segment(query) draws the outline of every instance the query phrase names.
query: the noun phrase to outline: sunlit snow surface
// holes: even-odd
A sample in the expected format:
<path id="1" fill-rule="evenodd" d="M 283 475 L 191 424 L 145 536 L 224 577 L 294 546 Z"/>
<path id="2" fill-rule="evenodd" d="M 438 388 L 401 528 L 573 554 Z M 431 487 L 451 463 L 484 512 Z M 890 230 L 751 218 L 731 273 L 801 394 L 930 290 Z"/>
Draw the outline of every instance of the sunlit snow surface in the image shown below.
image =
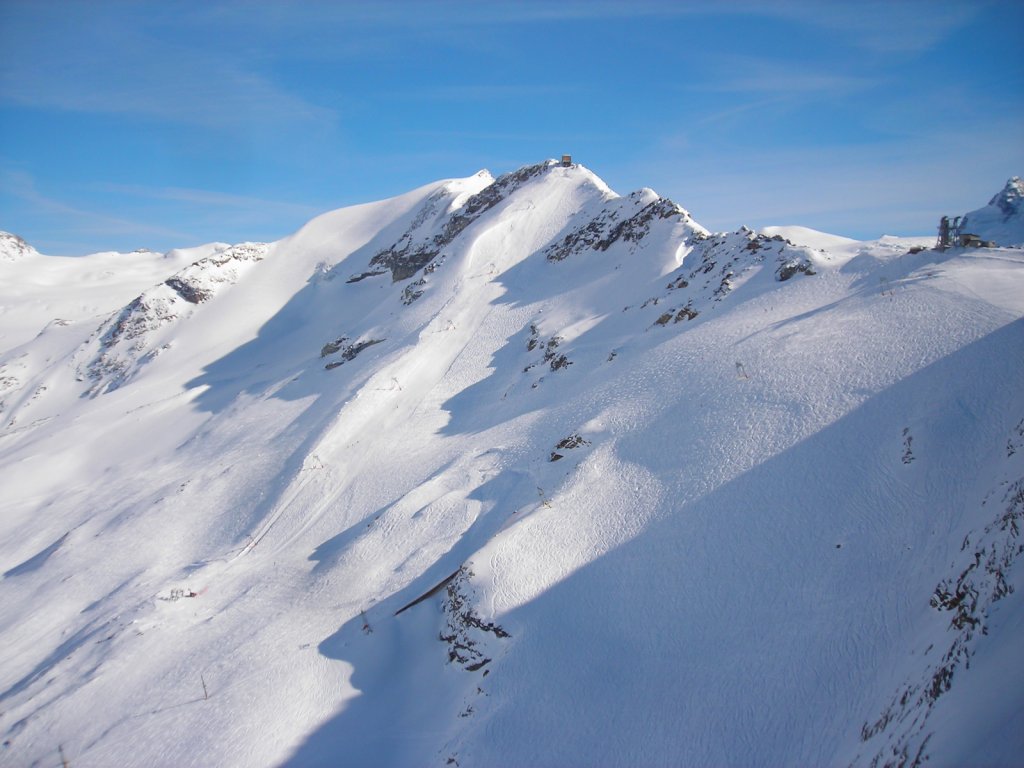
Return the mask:
<path id="1" fill-rule="evenodd" d="M 586 168 L 543 163 L 494 179 L 487 174 L 429 185 L 392 200 L 327 213 L 280 242 L 60 259 L 0 241 L 0 728 L 0 764 L 98 766 L 398 766 L 763 765 L 1008 764 L 1024 755 L 1024 612 L 1021 607 L 1024 480 L 1024 254 L 1020 248 L 931 250 L 933 236 L 858 242 L 797 227 L 713 234 L 649 189 L 619 198 Z"/>

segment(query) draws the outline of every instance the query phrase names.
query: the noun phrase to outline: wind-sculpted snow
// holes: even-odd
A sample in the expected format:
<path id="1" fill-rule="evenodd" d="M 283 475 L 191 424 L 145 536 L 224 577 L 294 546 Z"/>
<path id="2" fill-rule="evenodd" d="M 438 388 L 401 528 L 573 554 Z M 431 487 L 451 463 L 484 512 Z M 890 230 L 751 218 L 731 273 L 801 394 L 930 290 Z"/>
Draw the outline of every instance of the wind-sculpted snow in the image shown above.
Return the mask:
<path id="1" fill-rule="evenodd" d="M 0 762 L 16 765 L 451 766 L 846 765 L 1012 763 L 1021 753 L 1022 669 L 1021 464 L 1024 449 L 1024 249 L 932 249 L 933 235 L 860 242 L 796 227 L 709 233 L 682 207 L 647 188 L 620 198 L 584 167 L 547 161 L 493 179 L 488 173 L 430 184 L 396 198 L 324 214 L 274 245 L 207 246 L 161 254 L 97 254 L 77 260 L 32 255 L 2 265 L 0 347 L 0 641 Z"/>

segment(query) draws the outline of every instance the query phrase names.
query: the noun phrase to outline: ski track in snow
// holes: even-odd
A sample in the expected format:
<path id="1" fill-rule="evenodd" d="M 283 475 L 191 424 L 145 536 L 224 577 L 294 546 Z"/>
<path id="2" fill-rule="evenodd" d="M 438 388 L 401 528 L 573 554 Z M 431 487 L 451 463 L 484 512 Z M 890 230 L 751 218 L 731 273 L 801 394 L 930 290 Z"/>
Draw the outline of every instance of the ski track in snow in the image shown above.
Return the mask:
<path id="1" fill-rule="evenodd" d="M 545 163 L 494 179 L 487 174 L 432 184 L 391 200 L 328 213 L 276 244 L 57 259 L 2 241 L 0 330 L 0 626 L 6 651 L 0 670 L 0 763 L 85 766 L 292 765 L 867 765 L 1014 761 L 1020 753 L 1019 567 L 1004 566 L 1009 592 L 986 592 L 978 615 L 987 630 L 964 639 L 928 599 L 970 563 L 963 541 L 1015 553 L 1015 528 L 994 526 L 995 506 L 1024 478 L 1024 252 L 1018 248 L 930 250 L 931 238 L 854 241 L 791 226 L 713 236 L 649 189 L 620 198 L 585 168 Z M 926 691 L 948 647 L 965 649 L 942 696 L 898 707 L 900 690 Z M 110 334 L 133 305 L 140 335 Z M 101 382 L 82 373 L 104 354 Z M 999 195 L 977 220 L 996 222 Z"/>

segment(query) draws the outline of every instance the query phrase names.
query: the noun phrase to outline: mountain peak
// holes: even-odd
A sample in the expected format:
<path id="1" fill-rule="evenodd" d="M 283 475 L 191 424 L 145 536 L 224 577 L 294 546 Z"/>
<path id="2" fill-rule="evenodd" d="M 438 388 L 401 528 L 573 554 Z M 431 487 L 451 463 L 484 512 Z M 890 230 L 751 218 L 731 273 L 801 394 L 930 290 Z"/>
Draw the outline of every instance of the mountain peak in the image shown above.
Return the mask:
<path id="1" fill-rule="evenodd" d="M 1024 183 L 1019 176 L 1013 176 L 1006 183 L 1003 189 L 989 200 L 987 205 L 964 215 L 961 225 L 962 231 L 978 235 L 981 239 L 991 241 L 1001 246 L 1012 246 L 1024 244 Z"/>
<path id="2" fill-rule="evenodd" d="M 1018 529 L 1024 522 L 1024 391 L 1019 385 L 1024 348 L 1024 248 L 932 251 L 923 237 L 858 242 L 794 227 L 709 233 L 672 200 L 646 188 L 618 196 L 582 164 L 547 160 L 509 172 L 435 181 L 395 197 L 324 213 L 277 243 L 210 244 L 159 254 L 101 253 L 0 263 L 0 627 L 4 757 L 13 765 L 50 763 L 58 740 L 70 765 L 112 763 L 270 765 L 433 765 L 635 764 L 880 764 L 902 754 L 954 765 L 980 752 L 1010 764 L 1018 749 L 1019 676 L 999 674 L 1017 651 L 1024 579 Z M 970 219 L 983 231 L 1021 221 L 1014 179 L 1009 190 Z M 33 253 L 21 238 L 3 234 L 0 255 Z"/>
<path id="3" fill-rule="evenodd" d="M 1008 180 L 1002 190 L 990 199 L 989 205 L 999 208 L 1005 216 L 1020 215 L 1024 210 L 1024 182 L 1020 177 L 1015 175 Z"/>
<path id="4" fill-rule="evenodd" d="M 22 238 L 9 232 L 0 231 L 0 261 L 16 261 L 29 256 L 38 255 L 38 252 Z"/>

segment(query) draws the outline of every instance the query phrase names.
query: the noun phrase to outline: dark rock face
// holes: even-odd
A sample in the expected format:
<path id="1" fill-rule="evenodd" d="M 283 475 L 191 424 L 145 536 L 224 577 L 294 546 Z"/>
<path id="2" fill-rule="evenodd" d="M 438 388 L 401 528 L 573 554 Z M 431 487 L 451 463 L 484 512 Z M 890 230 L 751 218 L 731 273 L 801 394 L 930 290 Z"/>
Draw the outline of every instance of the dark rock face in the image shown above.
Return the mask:
<path id="1" fill-rule="evenodd" d="M 796 274 L 801 273 L 808 275 L 812 275 L 816 274 L 809 260 L 805 259 L 793 259 L 787 260 L 781 263 L 776 272 L 777 279 L 781 282 L 788 280 Z"/>
<path id="2" fill-rule="evenodd" d="M 699 312 L 692 307 L 692 301 L 687 303 L 687 305 L 680 309 L 673 318 L 673 322 L 677 323 L 684 320 L 691 320 L 695 318 L 699 315 Z"/>
<path id="3" fill-rule="evenodd" d="M 980 643 L 989 632 L 989 615 L 999 601 L 1015 591 L 1010 574 L 1024 550 L 1021 533 L 1024 528 L 1024 482 L 1018 462 L 1008 466 L 1003 478 L 986 496 L 981 505 L 995 502 L 995 515 L 983 528 L 971 531 L 964 539 L 950 574 L 938 582 L 928 602 L 933 609 L 950 617 L 947 629 L 923 652 L 920 676 L 902 684 L 875 721 L 863 723 L 860 737 L 874 753 L 870 766 L 922 766 L 928 759 L 928 744 L 936 727 L 929 721 L 935 704 L 969 668 Z M 1011 433 L 1007 446 L 1008 461 L 1024 444 L 1024 419 Z"/>
<path id="4" fill-rule="evenodd" d="M 549 462 L 554 462 L 564 458 L 564 454 L 557 451 L 566 451 L 590 444 L 591 443 L 578 434 L 575 433 L 563 439 L 555 446 L 555 450 L 550 453 Z"/>
<path id="5" fill-rule="evenodd" d="M 113 346 L 123 339 L 133 339 L 151 330 L 154 324 L 159 325 L 167 315 L 153 307 L 145 295 L 141 295 L 128 304 L 118 315 L 116 319 L 101 339 L 101 345 L 108 348 Z"/>
<path id="6" fill-rule="evenodd" d="M 161 352 L 161 347 L 150 347 L 148 336 L 165 325 L 179 319 L 176 294 L 160 295 L 156 289 L 151 289 L 135 299 L 126 306 L 111 320 L 99 329 L 99 350 L 78 372 L 79 380 L 88 379 L 92 382 L 86 394 L 91 397 L 116 389 L 129 379 L 137 367 L 143 365 Z"/>
<path id="7" fill-rule="evenodd" d="M 662 327 L 697 318 L 703 310 L 725 299 L 748 272 L 767 261 L 775 263 L 775 279 L 780 282 L 788 280 L 798 273 L 816 275 L 809 249 L 795 244 L 778 235 L 766 236 L 744 227 L 734 232 L 709 234 L 694 230 L 685 241 L 689 248 L 682 265 L 672 274 L 663 294 L 649 297 L 640 307 L 657 306 L 663 302 L 671 304 L 667 310 L 663 310 L 653 321 L 651 327 Z"/>
<path id="8" fill-rule="evenodd" d="M 1024 182 L 1019 177 L 1015 176 L 1010 178 L 1002 191 L 996 195 L 989 201 L 989 205 L 999 208 L 1003 213 L 1005 218 L 1018 215 L 1024 215 Z"/>
<path id="9" fill-rule="evenodd" d="M 431 216 L 418 217 L 410 228 L 395 244 L 378 252 L 370 261 L 370 267 L 380 267 L 391 271 L 394 283 L 411 277 L 439 256 L 445 248 L 482 214 L 502 201 L 526 182 L 542 174 L 554 165 L 549 162 L 525 167 L 500 177 L 478 193 L 470 197 L 461 208 L 451 213 L 437 234 L 424 238 L 415 236 Z M 429 211 L 436 215 L 437 200 L 431 200 L 435 207 Z"/>
<path id="10" fill-rule="evenodd" d="M 709 236 L 695 241 L 693 249 L 687 260 L 692 261 L 694 257 L 700 257 L 700 264 L 689 272 L 689 281 L 697 280 L 700 275 L 713 275 L 719 281 L 712 289 L 712 296 L 716 301 L 725 297 L 733 289 L 736 279 L 753 266 L 763 263 L 767 257 L 774 256 L 777 264 L 776 277 L 777 281 L 786 281 L 799 272 L 809 275 L 815 274 L 806 250 L 778 235 L 768 237 L 743 227 L 735 232 Z M 709 288 L 710 278 L 706 278 L 704 287 Z"/>
<path id="11" fill-rule="evenodd" d="M 371 346 L 384 342 L 387 339 L 368 339 L 348 346 L 342 353 L 342 358 L 348 362 L 353 359 L 362 351 Z"/>
<path id="12" fill-rule="evenodd" d="M 547 364 L 553 372 L 567 367 L 573 364 L 566 355 L 556 351 L 564 339 L 559 336 L 553 336 L 545 342 L 540 339 L 539 330 L 536 325 L 530 324 L 531 335 L 527 343 L 527 351 L 533 351 L 539 347 L 543 348 L 543 355 L 542 360 L 532 363 L 524 368 L 524 372 L 528 372 L 538 365 Z"/>
<path id="13" fill-rule="evenodd" d="M 348 339 L 346 336 L 342 336 L 337 339 L 324 345 L 321 350 L 320 357 L 322 358 L 337 353 Z"/>
<path id="14" fill-rule="evenodd" d="M 340 349 L 340 359 L 331 362 L 325 365 L 325 369 L 330 370 L 336 368 L 353 359 L 366 349 L 372 346 L 386 341 L 386 339 L 368 339 L 351 344 L 342 348 L 342 346 L 347 339 L 344 336 L 332 342 L 330 342 L 321 349 L 321 358 L 337 353 Z"/>
<path id="15" fill-rule="evenodd" d="M 190 317 L 196 306 L 210 300 L 236 282 L 248 264 L 263 260 L 270 247 L 262 243 L 242 243 L 193 263 L 158 285 L 145 291 L 102 325 L 85 346 L 92 358 L 79 364 L 78 373 L 81 381 L 87 378 L 93 382 L 86 394 L 93 396 L 116 389 L 131 378 L 144 365 L 160 354 L 168 345 L 158 343 L 157 331 L 167 325 Z M 98 340 L 98 351 L 88 350 Z"/>
<path id="16" fill-rule="evenodd" d="M 541 175 L 557 164 L 547 161 L 530 166 L 526 166 L 515 171 L 500 176 L 490 185 L 467 200 L 459 219 L 468 219 L 467 224 L 506 198 L 526 182 Z M 458 233 L 467 226 L 459 221 L 451 225 Z"/>
<path id="17" fill-rule="evenodd" d="M 408 238 L 404 238 L 393 246 L 376 254 L 371 260 L 371 265 L 378 265 L 384 267 L 392 272 L 392 281 L 397 282 L 411 277 L 440 253 L 440 249 L 447 243 L 440 240 L 439 234 L 433 242 L 412 248 Z"/>
<path id="18" fill-rule="evenodd" d="M 423 295 L 426 283 L 425 279 L 421 277 L 407 285 L 403 290 L 401 301 L 407 306 L 411 304 Z"/>
<path id="19" fill-rule="evenodd" d="M 387 270 L 381 269 L 383 270 L 370 270 L 351 277 L 345 283 L 356 283 L 365 279 L 385 274 Z"/>
<path id="20" fill-rule="evenodd" d="M 236 268 L 246 262 L 256 262 L 263 259 L 268 249 L 266 244 L 246 243 L 233 246 L 220 253 L 195 262 L 164 282 L 170 288 L 182 299 L 191 304 L 199 304 L 212 298 L 224 284 L 234 283 L 238 277 Z"/>
<path id="21" fill-rule="evenodd" d="M 445 616 L 445 628 L 440 634 L 439 639 L 448 645 L 448 660 L 463 667 L 466 671 L 473 672 L 480 671 L 493 660 L 487 654 L 488 635 L 500 640 L 510 637 L 509 633 L 498 624 L 482 620 L 472 609 L 473 597 L 469 581 L 471 574 L 463 567 L 447 585 L 443 609 Z"/>
<path id="22" fill-rule="evenodd" d="M 560 261 L 589 249 L 605 252 L 614 242 L 621 241 L 635 243 L 643 239 L 650 231 L 651 223 L 656 220 L 675 218 L 685 222 L 690 221 L 689 214 L 682 208 L 667 198 L 659 198 L 642 207 L 639 211 L 626 218 L 621 218 L 622 213 L 614 209 L 605 210 L 590 221 L 564 236 L 562 240 L 551 245 L 545 250 L 545 257 L 550 261 Z M 638 194 L 634 193 L 628 200 L 639 200 Z"/>
<path id="23" fill-rule="evenodd" d="M 179 277 L 172 277 L 165 281 L 165 284 L 173 290 L 184 300 L 193 304 L 198 304 L 207 300 L 213 296 L 212 292 L 185 281 Z"/>

